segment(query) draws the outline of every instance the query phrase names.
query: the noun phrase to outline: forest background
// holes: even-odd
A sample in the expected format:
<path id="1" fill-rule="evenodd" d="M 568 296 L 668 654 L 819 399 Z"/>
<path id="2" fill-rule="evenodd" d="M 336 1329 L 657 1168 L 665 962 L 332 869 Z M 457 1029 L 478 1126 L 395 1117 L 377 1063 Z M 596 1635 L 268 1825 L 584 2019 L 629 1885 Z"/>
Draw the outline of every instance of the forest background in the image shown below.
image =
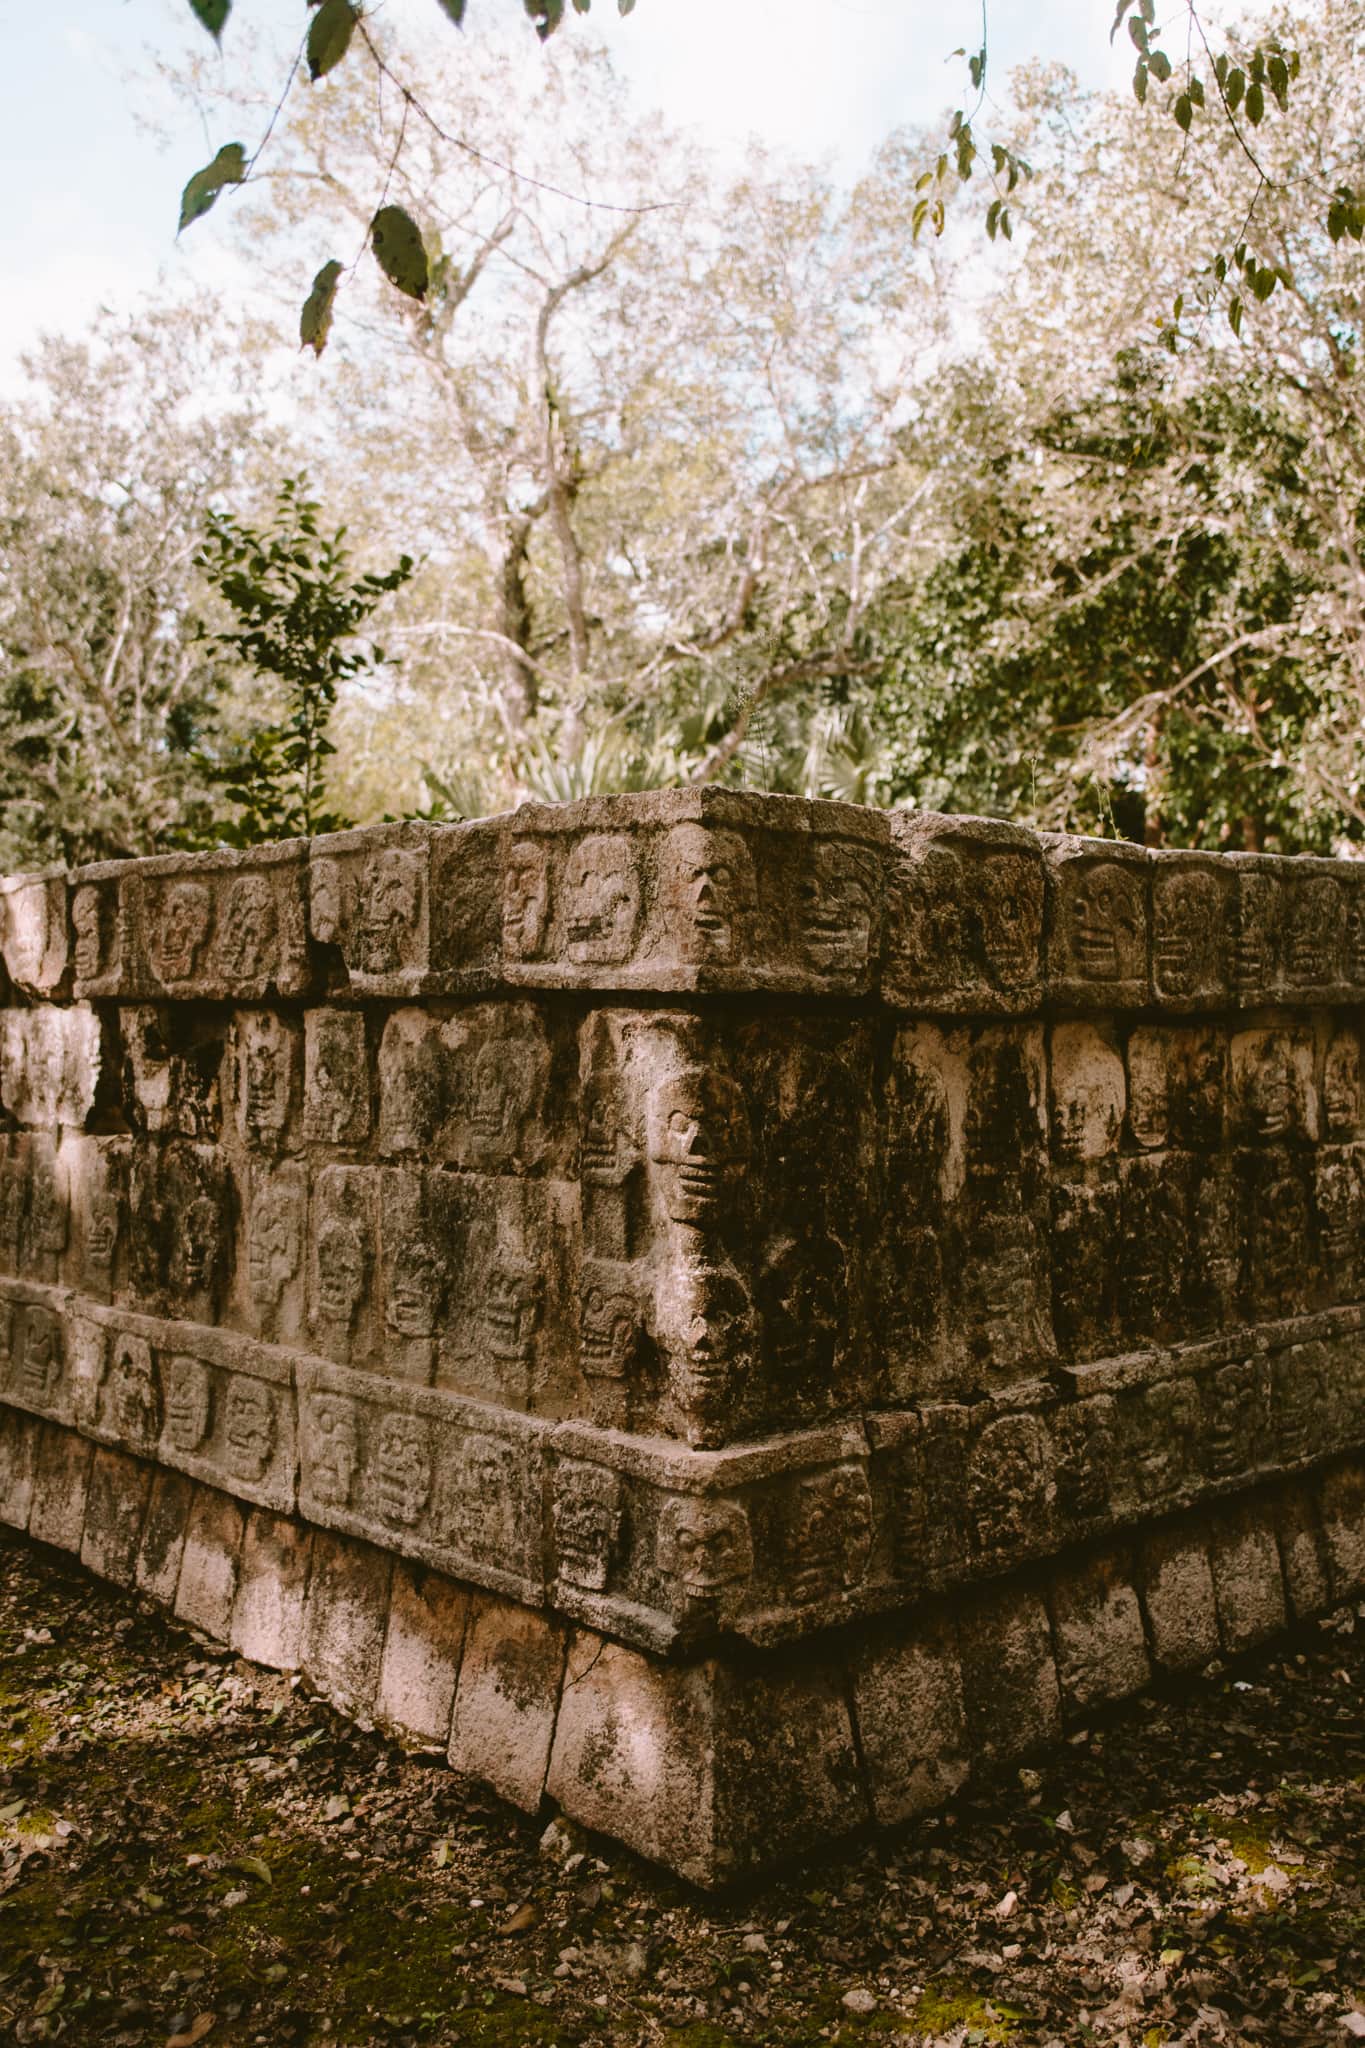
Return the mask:
<path id="1" fill-rule="evenodd" d="M 1218 26 L 1225 50 L 1294 49 L 1294 88 L 1254 129 L 1179 104 L 1181 71 L 1147 91 L 1088 92 L 1045 56 L 970 99 L 986 155 L 972 179 L 940 122 L 891 132 L 856 175 L 770 148 L 717 154 L 630 95 L 602 41 L 572 20 L 543 45 L 509 0 L 486 0 L 458 34 L 436 9 L 402 36 L 402 68 L 424 112 L 356 63 L 293 79 L 254 176 L 185 230 L 239 249 L 259 290 L 173 289 L 39 344 L 0 416 L 0 870 L 248 837 L 253 824 L 479 815 L 517 802 L 705 779 L 873 803 L 980 812 L 1169 844 L 1351 851 L 1365 844 L 1365 392 L 1359 362 L 1365 246 L 1324 225 L 1332 193 L 1365 188 L 1365 25 L 1351 0 L 1266 10 Z M 166 43 L 148 102 L 199 108 L 211 151 L 269 125 L 291 60 L 241 22 L 223 49 Z M 311 631 L 327 634 L 325 805 L 271 812 L 255 796 L 301 741 L 288 664 L 231 584 L 251 562 L 270 566 L 284 651 L 305 593 Z M 377 196 L 421 224 L 422 297 L 394 289 L 365 254 Z M 299 299 L 324 256 L 341 271 L 326 353 L 298 360 Z M 1249 246 L 1275 286 L 1262 301 L 1216 271 L 1220 251 Z M 382 53 L 389 30 L 381 7 L 365 23 Z"/>

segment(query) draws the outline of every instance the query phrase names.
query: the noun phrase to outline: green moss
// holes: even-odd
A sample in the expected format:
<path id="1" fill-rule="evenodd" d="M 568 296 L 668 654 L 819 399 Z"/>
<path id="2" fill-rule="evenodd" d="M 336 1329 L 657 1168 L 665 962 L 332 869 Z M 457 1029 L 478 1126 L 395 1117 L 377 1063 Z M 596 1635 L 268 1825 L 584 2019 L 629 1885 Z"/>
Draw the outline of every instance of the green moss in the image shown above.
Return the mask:
<path id="1" fill-rule="evenodd" d="M 943 1979 L 927 1988 L 917 2001 L 910 2016 L 911 2025 L 915 2030 L 932 2035 L 944 2034 L 960 2027 L 967 2027 L 967 2041 L 983 2043 L 1004 2043 L 1010 2041 L 1024 2016 L 1018 2009 L 993 2001 L 987 2001 L 969 1985 L 958 1979 Z"/>

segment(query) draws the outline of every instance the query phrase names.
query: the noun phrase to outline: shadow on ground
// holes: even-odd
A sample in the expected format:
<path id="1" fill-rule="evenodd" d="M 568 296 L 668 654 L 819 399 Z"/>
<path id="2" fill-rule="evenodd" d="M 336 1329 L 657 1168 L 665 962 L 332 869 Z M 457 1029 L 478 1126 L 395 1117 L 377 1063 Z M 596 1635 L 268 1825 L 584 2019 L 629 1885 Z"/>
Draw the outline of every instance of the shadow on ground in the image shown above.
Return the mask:
<path id="1" fill-rule="evenodd" d="M 1031 1770 L 1013 1771 L 940 1817 L 720 1901 L 705 1900 L 611 1845 L 522 1817 L 440 1765 L 349 1726 L 295 1683 L 253 1670 L 51 1553 L 6 1540 L 0 1543 L 0 2037 L 29 2042 L 336 2044 L 673 2044 L 675 2048 L 872 2041 L 1045 2044 L 1348 2043 L 1365 2025 L 1365 1624 L 1346 1612 L 1295 1641 L 1167 1696 L 1133 1703 Z"/>

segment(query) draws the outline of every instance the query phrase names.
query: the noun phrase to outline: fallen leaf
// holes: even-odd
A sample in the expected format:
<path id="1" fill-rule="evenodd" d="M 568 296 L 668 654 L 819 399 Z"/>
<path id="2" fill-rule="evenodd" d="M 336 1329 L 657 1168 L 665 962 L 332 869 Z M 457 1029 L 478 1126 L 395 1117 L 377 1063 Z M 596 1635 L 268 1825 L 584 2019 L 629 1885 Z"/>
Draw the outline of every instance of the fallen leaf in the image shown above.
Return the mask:
<path id="1" fill-rule="evenodd" d="M 1018 1903 L 1018 1896 L 1016 1891 L 1011 1889 L 999 1900 L 994 1909 L 995 1915 L 998 1919 L 1004 1920 L 1011 1916 Z"/>
<path id="2" fill-rule="evenodd" d="M 1365 2038 L 1365 2013 L 1353 2008 L 1340 2016 L 1339 2024 L 1352 2036 L 1358 2038 Z"/>
<path id="3" fill-rule="evenodd" d="M 525 1932 L 536 1925 L 539 1916 L 534 1904 L 527 1902 L 515 1910 L 504 1924 L 495 1931 L 501 1937 L 511 1937 Z"/>
<path id="4" fill-rule="evenodd" d="M 165 2048 L 192 2048 L 206 2036 L 216 2023 L 216 2015 L 211 2012 L 205 2012 L 196 2016 L 187 2029 L 168 2038 Z"/>
<path id="5" fill-rule="evenodd" d="M 230 1860 L 225 1867 L 256 1878 L 265 1886 L 271 1887 L 273 1883 L 272 1875 L 268 1866 L 262 1858 L 256 1855 L 246 1854 Z"/>

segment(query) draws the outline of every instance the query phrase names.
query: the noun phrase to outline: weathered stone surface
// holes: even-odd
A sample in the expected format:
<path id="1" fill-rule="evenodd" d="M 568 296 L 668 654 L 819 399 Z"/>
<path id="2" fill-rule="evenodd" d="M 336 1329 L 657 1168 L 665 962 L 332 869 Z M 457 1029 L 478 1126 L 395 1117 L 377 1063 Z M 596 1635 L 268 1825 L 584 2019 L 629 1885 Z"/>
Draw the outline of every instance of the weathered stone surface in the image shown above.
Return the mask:
<path id="1" fill-rule="evenodd" d="M 275 1669 L 295 1670 L 303 1660 L 305 1605 L 314 1532 L 288 1518 L 257 1508 L 247 1517 L 231 1623 L 230 1643 L 242 1656 Z"/>
<path id="2" fill-rule="evenodd" d="M 1012 1587 L 975 1596 L 962 1612 L 960 1622 L 963 1686 L 969 1732 L 975 1752 L 988 1758 L 1009 1757 L 1055 1742 L 1061 1731 L 1061 1700 L 1046 1606 L 1037 1591 L 1026 1587 Z"/>
<path id="3" fill-rule="evenodd" d="M 311 1683 L 353 1715 L 367 1720 L 372 1713 L 378 1684 L 393 1560 L 368 1544 L 318 1531 L 313 1540 L 302 1666 Z"/>
<path id="4" fill-rule="evenodd" d="M 559 1623 L 499 1599 L 478 1596 L 471 1602 L 455 1696 L 448 1752 L 452 1767 L 484 1780 L 521 1809 L 534 1812 L 542 1797 L 560 1698 L 566 1651 L 566 1632 Z"/>
<path id="5" fill-rule="evenodd" d="M 1250 1649 L 1285 1627 L 1286 1618 L 1283 1575 L 1273 1523 L 1258 1506 L 1224 1508 L 1212 1519 L 1209 1548 L 1221 1638 L 1226 1651 L 1235 1653 Z"/>
<path id="6" fill-rule="evenodd" d="M 1365 1587 L 1357 1461 L 1365 1440 L 1365 876 L 1349 863 L 1181 853 L 725 790 L 674 790 L 545 807 L 457 826 L 393 825 L 277 847 L 143 860 L 0 882 L 0 1514 L 179 1608 L 197 1626 L 452 1751 L 526 1802 L 538 1800 L 559 1712 L 555 1774 L 587 1788 L 592 1732 L 560 1679 L 567 1631 L 603 1654 L 581 1685 L 613 1719 L 622 1832 L 710 1875 L 748 1866 L 760 1836 L 803 1843 L 860 1812 L 911 1813 L 955 1784 L 966 1756 L 1014 1754 L 1160 1669 L 1187 1669 Z M 780 1824 L 753 1802 L 745 1776 L 805 1772 Z M 631 1687 L 667 1767 L 654 1779 L 633 1743 Z M 805 1714 L 804 1750 L 762 1719 Z M 858 1718 L 866 1785 L 847 1776 Z"/>
<path id="7" fill-rule="evenodd" d="M 229 1640 L 232 1611 L 236 1594 L 246 1516 L 235 1500 L 207 1486 L 196 1487 L 190 1508 L 175 1599 L 175 1612 L 180 1619 L 221 1640 Z"/>
<path id="8" fill-rule="evenodd" d="M 1076 1717 L 1106 1702 L 1123 1698 L 1147 1684 L 1150 1669 L 1141 1611 L 1124 1559 L 1110 1552 L 1063 1571 L 1051 1584 L 1050 1603 L 1064 1712 Z"/>
<path id="9" fill-rule="evenodd" d="M 959 1789 L 971 1769 L 957 1634 L 946 1619 L 931 1618 L 908 1627 L 903 1623 L 880 1627 L 851 1655 L 852 1701 L 858 1736 L 868 1775 L 875 1818 L 884 1825 L 906 1820 L 943 1802 Z"/>
<path id="10" fill-rule="evenodd" d="M 83 1439 L 56 1425 L 45 1425 L 39 1436 L 27 1533 L 36 1539 L 73 1552 L 80 1549 L 86 1509 L 86 1494 L 92 1447 Z"/>
<path id="11" fill-rule="evenodd" d="M 174 1603 L 195 1489 L 193 1483 L 180 1474 L 158 1470 L 154 1475 L 136 1559 L 135 1581 L 140 1591 L 168 1606 Z"/>
<path id="12" fill-rule="evenodd" d="M 377 1719 L 425 1742 L 446 1747 L 469 1609 L 468 1591 L 440 1574 L 399 1563 L 394 1566 L 388 1617 L 375 1710 Z"/>
<path id="13" fill-rule="evenodd" d="M 1156 1531 L 1140 1545 L 1139 1580 L 1155 1663 L 1167 1671 L 1195 1670 L 1218 1654 L 1219 1642 L 1218 1614 L 1205 1530 L 1199 1528 Z"/>
<path id="14" fill-rule="evenodd" d="M 145 1463 L 108 1448 L 95 1447 L 90 1466 L 80 1555 L 83 1565 L 122 1586 L 139 1585 L 140 1589 L 170 1605 L 178 1579 L 180 1542 L 167 1540 L 166 1501 L 158 1503 L 159 1520 L 153 1528 L 151 1511 L 155 1481 L 169 1480 L 171 1475 L 156 1475 Z M 182 1531 L 189 1516 L 187 1502 L 179 1524 Z M 145 1581 L 140 1566 L 144 1556 L 149 1566 Z M 169 1568 L 173 1551 L 175 1569 Z"/>

